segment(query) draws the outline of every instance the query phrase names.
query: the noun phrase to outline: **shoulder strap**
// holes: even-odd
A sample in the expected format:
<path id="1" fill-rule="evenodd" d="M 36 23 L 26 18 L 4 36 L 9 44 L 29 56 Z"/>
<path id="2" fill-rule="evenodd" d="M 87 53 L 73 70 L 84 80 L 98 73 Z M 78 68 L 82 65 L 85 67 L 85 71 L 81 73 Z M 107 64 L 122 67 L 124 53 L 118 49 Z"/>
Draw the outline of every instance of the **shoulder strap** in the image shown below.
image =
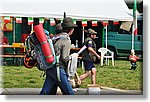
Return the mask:
<path id="1" fill-rule="evenodd" d="M 31 50 L 30 40 L 30 36 L 28 36 L 25 41 L 25 48 L 28 55 L 29 55 L 29 53 Z"/>
<path id="2" fill-rule="evenodd" d="M 54 44 L 61 38 L 56 39 L 55 40 L 53 39 L 52 41 L 54 46 Z"/>
<path id="3" fill-rule="evenodd" d="M 65 38 L 69 39 L 64 35 L 60 35 L 56 37 L 55 36 L 52 40 L 54 45 L 58 40 Z"/>

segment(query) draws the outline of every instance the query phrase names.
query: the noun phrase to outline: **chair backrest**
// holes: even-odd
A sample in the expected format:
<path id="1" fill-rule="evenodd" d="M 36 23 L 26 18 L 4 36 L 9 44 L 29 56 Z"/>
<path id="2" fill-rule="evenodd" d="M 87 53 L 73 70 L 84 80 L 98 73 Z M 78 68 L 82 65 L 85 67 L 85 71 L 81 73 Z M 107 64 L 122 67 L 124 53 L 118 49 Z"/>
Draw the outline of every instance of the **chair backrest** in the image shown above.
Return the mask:
<path id="1" fill-rule="evenodd" d="M 98 51 L 99 52 L 101 53 L 101 56 L 103 56 L 107 53 L 108 49 L 106 48 L 99 48 Z"/>

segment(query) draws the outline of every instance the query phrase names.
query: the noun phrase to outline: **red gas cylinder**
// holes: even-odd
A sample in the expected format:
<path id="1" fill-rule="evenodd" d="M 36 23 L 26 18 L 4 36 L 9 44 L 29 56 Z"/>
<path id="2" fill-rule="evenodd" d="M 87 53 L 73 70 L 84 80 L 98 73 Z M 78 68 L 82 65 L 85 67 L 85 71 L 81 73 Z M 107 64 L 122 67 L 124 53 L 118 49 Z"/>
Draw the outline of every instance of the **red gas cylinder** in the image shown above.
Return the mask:
<path id="1" fill-rule="evenodd" d="M 53 63 L 54 61 L 54 55 L 53 57 L 52 51 L 49 44 L 47 40 L 46 33 L 45 35 L 44 30 L 42 24 L 40 24 L 35 26 L 34 25 L 34 30 L 37 37 L 37 38 L 41 44 L 42 51 L 45 57 L 47 62 L 49 63 Z"/>

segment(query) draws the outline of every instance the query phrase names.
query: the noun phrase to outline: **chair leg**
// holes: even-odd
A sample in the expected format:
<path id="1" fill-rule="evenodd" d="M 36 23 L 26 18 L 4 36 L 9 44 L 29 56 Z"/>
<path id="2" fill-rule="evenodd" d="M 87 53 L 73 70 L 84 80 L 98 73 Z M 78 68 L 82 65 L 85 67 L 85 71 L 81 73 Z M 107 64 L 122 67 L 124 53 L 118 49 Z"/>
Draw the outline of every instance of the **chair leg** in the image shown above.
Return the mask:
<path id="1" fill-rule="evenodd" d="M 112 56 L 112 66 L 114 66 L 114 58 Z"/>
<path id="2" fill-rule="evenodd" d="M 103 59 L 105 58 L 101 57 L 101 66 L 103 66 Z"/>
<path id="3" fill-rule="evenodd" d="M 6 65 L 7 65 L 7 62 L 5 60 L 3 64 Z"/>
<path id="4" fill-rule="evenodd" d="M 22 57 L 21 59 L 20 57 L 19 61 L 20 67 L 21 65 Z"/>
<path id="5" fill-rule="evenodd" d="M 3 65 L 8 65 L 6 59 L 4 57 L 3 61 Z"/>
<path id="6" fill-rule="evenodd" d="M 108 63 L 107 59 L 108 61 L 107 57 L 106 60 L 105 64 L 107 65 Z"/>

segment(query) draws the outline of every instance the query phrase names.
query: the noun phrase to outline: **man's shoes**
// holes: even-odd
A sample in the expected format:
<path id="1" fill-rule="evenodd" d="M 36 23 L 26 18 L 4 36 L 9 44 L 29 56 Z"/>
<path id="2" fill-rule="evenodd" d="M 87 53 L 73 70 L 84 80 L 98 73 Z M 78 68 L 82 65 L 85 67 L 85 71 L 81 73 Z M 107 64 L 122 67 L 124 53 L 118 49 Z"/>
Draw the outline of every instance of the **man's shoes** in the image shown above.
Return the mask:
<path id="1" fill-rule="evenodd" d="M 79 88 L 81 86 L 82 82 L 80 79 L 79 77 L 79 79 L 74 81 L 76 81 L 76 88 Z"/>

